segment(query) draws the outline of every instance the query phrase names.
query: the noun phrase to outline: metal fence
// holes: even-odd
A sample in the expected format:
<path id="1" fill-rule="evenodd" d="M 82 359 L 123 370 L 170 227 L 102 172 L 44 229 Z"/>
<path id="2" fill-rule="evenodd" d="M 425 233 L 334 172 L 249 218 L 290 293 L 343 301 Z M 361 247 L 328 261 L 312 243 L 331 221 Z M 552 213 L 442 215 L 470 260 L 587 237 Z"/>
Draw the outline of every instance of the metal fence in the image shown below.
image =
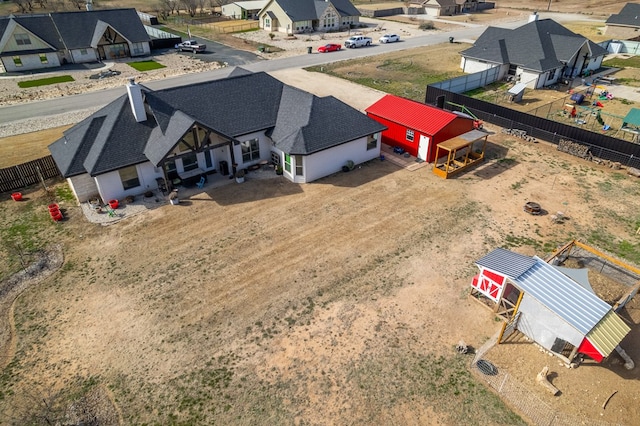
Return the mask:
<path id="1" fill-rule="evenodd" d="M 0 192 L 5 192 L 12 191 L 42 182 L 43 180 L 60 177 L 62 176 L 51 155 L 33 161 L 6 168 L 0 169 Z"/>
<path id="2" fill-rule="evenodd" d="M 456 108 L 447 102 L 463 105 L 481 120 L 504 128 L 524 130 L 530 136 L 556 144 L 563 140 L 569 140 L 588 147 L 592 156 L 602 160 L 617 162 L 626 167 L 632 167 L 640 169 L 640 144 L 630 142 L 601 133 L 563 123 L 515 110 L 461 94 L 452 92 L 429 85 L 427 89 L 425 103 L 438 105 L 448 109 Z"/>
<path id="3" fill-rule="evenodd" d="M 583 418 L 555 410 L 536 395 L 518 379 L 512 376 L 502 368 L 487 359 L 476 356 L 471 365 L 471 372 L 480 380 L 486 383 L 498 393 L 503 400 L 507 401 L 509 405 L 535 425 L 540 426 L 571 426 L 587 424 L 593 426 L 612 426 L 612 424 L 595 418 Z"/>

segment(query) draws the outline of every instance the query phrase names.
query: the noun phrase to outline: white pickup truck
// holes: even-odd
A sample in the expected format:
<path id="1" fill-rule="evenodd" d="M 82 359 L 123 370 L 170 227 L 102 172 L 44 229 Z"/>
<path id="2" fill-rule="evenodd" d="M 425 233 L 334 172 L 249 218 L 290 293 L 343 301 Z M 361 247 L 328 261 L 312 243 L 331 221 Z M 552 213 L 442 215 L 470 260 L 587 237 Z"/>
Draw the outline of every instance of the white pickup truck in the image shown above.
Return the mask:
<path id="1" fill-rule="evenodd" d="M 187 40 L 183 42 L 176 45 L 175 48 L 180 51 L 188 51 L 196 53 L 200 52 L 204 52 L 206 50 L 206 46 L 207 45 L 198 43 L 196 40 Z"/>
<path id="2" fill-rule="evenodd" d="M 344 46 L 347 48 L 354 48 L 364 46 L 368 46 L 372 44 L 372 38 L 364 36 L 352 36 L 344 42 Z"/>

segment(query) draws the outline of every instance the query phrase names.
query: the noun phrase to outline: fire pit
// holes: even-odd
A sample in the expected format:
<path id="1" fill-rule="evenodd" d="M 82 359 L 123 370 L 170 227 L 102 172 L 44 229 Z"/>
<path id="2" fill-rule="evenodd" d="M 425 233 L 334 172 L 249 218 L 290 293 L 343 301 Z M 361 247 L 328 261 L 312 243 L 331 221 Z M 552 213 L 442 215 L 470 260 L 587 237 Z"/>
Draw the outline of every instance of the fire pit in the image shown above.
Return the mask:
<path id="1" fill-rule="evenodd" d="M 523 210 L 526 212 L 532 215 L 539 215 L 541 212 L 541 207 L 538 203 L 532 202 L 528 202 L 524 205 Z"/>

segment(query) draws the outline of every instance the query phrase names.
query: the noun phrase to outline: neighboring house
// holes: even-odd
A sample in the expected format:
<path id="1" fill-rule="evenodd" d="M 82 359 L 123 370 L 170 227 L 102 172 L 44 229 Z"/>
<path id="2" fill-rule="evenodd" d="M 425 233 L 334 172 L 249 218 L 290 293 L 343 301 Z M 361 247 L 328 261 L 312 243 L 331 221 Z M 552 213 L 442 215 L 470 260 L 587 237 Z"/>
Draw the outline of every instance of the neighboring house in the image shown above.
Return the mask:
<path id="1" fill-rule="evenodd" d="M 611 354 L 630 330 L 626 324 L 611 307 L 594 293 L 588 281 L 587 270 L 565 268 L 549 264 L 537 257 L 526 256 L 499 248 L 475 262 L 481 272 L 473 278 L 472 284 L 473 292 L 481 295 L 494 303 L 497 307 L 510 307 L 510 325 L 546 349 L 571 362 L 576 354 L 584 354 L 599 362 Z"/>
<path id="2" fill-rule="evenodd" d="M 436 148 L 439 143 L 463 134 L 474 129 L 473 120 L 448 111 L 408 99 L 390 95 L 386 95 L 365 110 L 368 116 L 388 128 L 382 133 L 382 142 L 393 147 L 400 147 L 410 154 L 430 163 L 435 161 Z"/>
<path id="3" fill-rule="evenodd" d="M 456 0 L 426 0 L 420 3 L 424 9 L 425 13 L 429 16 L 437 17 L 440 16 L 451 16 L 461 12 L 462 10 L 462 5 L 457 3 Z"/>
<path id="4" fill-rule="evenodd" d="M 234 171 L 269 162 L 282 166 L 284 176 L 295 183 L 310 182 L 339 171 L 349 160 L 356 164 L 378 158 L 380 154 L 380 134 L 385 127 L 333 97 L 319 97 L 287 85 L 265 73 L 254 73 L 236 67 L 227 78 L 152 92 L 131 81 L 126 88 L 128 92 L 65 132 L 63 137 L 49 146 L 53 159 L 80 202 L 99 196 L 104 201 L 140 194 L 158 187 L 157 179 L 216 172 L 228 175 L 231 164 Z"/>
<path id="5" fill-rule="evenodd" d="M 269 0 L 267 4 L 259 13 L 260 28 L 273 32 L 283 32 L 289 34 L 313 31 L 335 31 L 359 23 L 360 13 L 349 0 Z"/>
<path id="6" fill-rule="evenodd" d="M 538 19 L 538 15 L 534 13 L 527 24 L 514 29 L 491 27 L 484 31 L 471 48 L 462 51 L 461 67 L 465 73 L 473 73 L 495 67 L 500 67 L 499 78 L 514 77 L 516 81 L 524 83 L 530 88 L 535 89 L 556 83 L 564 78 L 572 78 L 600 68 L 604 57 L 608 53 L 605 49 L 582 36 L 574 33 L 551 19 Z"/>
<path id="7" fill-rule="evenodd" d="M 242 1 L 229 3 L 222 6 L 222 15 L 235 19 L 253 20 L 258 18 L 258 14 L 268 2 L 268 0 L 254 0 L 252 1 Z"/>
<path id="8" fill-rule="evenodd" d="M 0 17 L 0 60 L 7 72 L 24 71 L 55 67 L 68 63 L 79 63 L 127 57 L 148 55 L 150 51 L 150 39 L 135 9 L 113 9 L 109 10 L 70 12 L 56 12 L 45 14 L 23 15 L 13 15 Z"/>
<path id="9" fill-rule="evenodd" d="M 611 15 L 606 21 L 605 34 L 610 37 L 625 40 L 634 39 L 640 36 L 640 4 L 634 3 L 627 3 L 618 14 Z"/>

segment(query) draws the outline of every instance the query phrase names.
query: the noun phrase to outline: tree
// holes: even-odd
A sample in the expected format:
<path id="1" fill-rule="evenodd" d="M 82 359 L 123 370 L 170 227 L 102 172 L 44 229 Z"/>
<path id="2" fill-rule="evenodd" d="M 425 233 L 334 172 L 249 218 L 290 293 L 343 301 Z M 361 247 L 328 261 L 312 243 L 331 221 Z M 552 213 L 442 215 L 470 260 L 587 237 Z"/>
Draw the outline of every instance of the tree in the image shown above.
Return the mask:
<path id="1" fill-rule="evenodd" d="M 33 1 L 31 0 L 13 0 L 13 3 L 19 8 L 19 12 L 22 13 L 28 13 L 32 11 L 33 9 Z"/>
<path id="2" fill-rule="evenodd" d="M 193 17 L 196 15 L 197 9 L 198 0 L 181 0 L 181 3 L 187 11 L 189 15 L 189 16 Z"/>

